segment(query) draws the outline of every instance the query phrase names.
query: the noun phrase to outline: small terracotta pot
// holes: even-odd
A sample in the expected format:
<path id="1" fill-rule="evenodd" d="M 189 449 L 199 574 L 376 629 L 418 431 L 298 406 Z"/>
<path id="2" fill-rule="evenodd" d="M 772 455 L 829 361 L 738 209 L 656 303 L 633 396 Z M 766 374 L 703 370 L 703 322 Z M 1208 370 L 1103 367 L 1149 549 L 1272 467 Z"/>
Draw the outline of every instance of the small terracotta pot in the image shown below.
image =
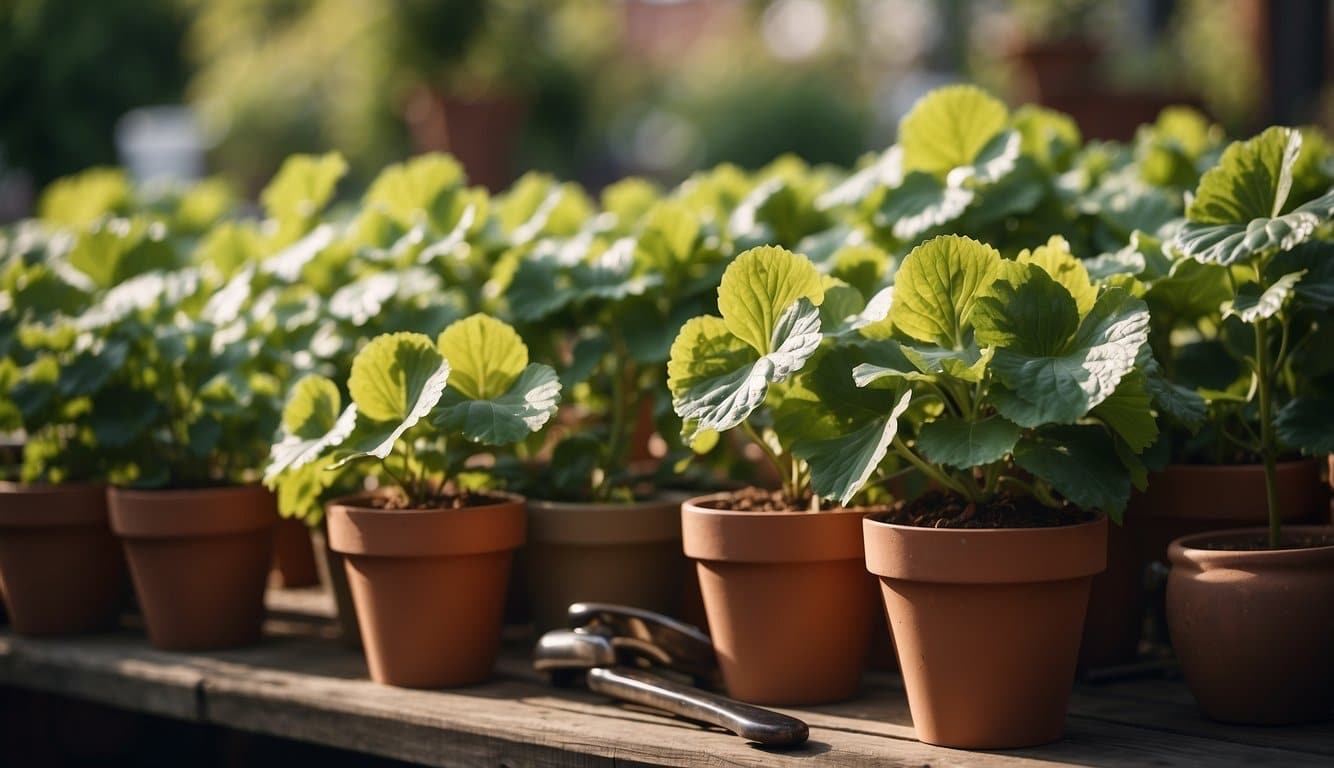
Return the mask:
<path id="1" fill-rule="evenodd" d="M 1243 539 L 1265 535 L 1266 529 L 1238 529 L 1183 537 L 1173 542 L 1168 550 L 1172 566 L 1167 592 L 1169 631 L 1187 683 L 1206 717 L 1228 723 L 1259 725 L 1295 724 L 1328 720 L 1334 705 L 1334 545 L 1299 549 L 1243 551 L 1199 548 L 1205 545 L 1225 546 Z M 1334 535 L 1334 528 L 1290 525 L 1284 532 Z"/>
<path id="2" fill-rule="evenodd" d="M 525 505 L 521 497 L 492 494 L 499 502 L 460 509 L 386 510 L 369 506 L 370 498 L 363 496 L 337 500 L 326 506 L 330 548 L 343 555 L 372 680 L 385 684 L 417 688 L 457 687 L 483 682 L 491 676 L 498 652 L 505 594 L 513 551 L 524 543 Z"/>
<path id="3" fill-rule="evenodd" d="M 114 628 L 129 591 L 124 555 L 109 527 L 105 486 L 95 485 L 43 485 L 0 482 L 0 581 L 7 585 L 6 595 L 15 632 L 34 635 L 79 633 Z"/>
<path id="4" fill-rule="evenodd" d="M 1062 735 L 1092 576 L 1105 567 L 1107 520 L 1101 517 L 1093 522 L 1061 527 L 1014 529 L 941 529 L 896 525 L 869 519 L 864 522 L 866 567 L 879 577 L 917 736 L 926 743 L 973 749 L 1019 748 L 1054 741 Z"/>
<path id="5" fill-rule="evenodd" d="M 288 589 L 315 586 L 321 583 L 313 549 L 310 529 L 303 521 L 293 518 L 282 518 L 275 528 L 273 562 L 269 581 L 276 587 Z"/>
<path id="6" fill-rule="evenodd" d="M 727 493 L 691 499 L 682 505 L 683 548 L 695 562 L 710 630 L 726 688 L 732 697 L 753 703 L 773 705 L 807 705 L 847 699 L 856 692 L 865 666 L 872 634 L 871 585 L 862 565 L 861 522 L 865 512 L 857 509 L 806 513 L 735 512 L 717 507 L 727 504 Z"/>
<path id="7" fill-rule="evenodd" d="M 1143 586 L 1146 568 L 1153 562 L 1166 562 L 1168 544 L 1181 536 L 1265 523 L 1266 504 L 1263 466 L 1170 465 L 1164 471 L 1151 474 L 1146 492 L 1132 494 L 1121 530 L 1109 531 L 1108 569 L 1094 579 L 1080 660 L 1084 668 L 1128 663 L 1134 660 L 1142 633 L 1148 600 Z M 1315 458 L 1278 464 L 1280 503 L 1286 523 L 1321 523 L 1328 519 L 1330 491 L 1320 478 L 1321 462 Z"/>
<path id="8" fill-rule="evenodd" d="M 279 519 L 274 495 L 264 487 L 250 485 L 194 490 L 134 490 L 114 487 L 108 491 L 111 528 L 122 541 L 151 644 L 165 650 L 198 650 L 246 645 L 259 641 L 264 613 L 264 594 L 272 553 L 273 529 Z"/>
<path id="9" fill-rule="evenodd" d="M 529 499 L 527 506 L 527 545 L 523 551 L 530 606 L 537 631 L 565 626 L 568 605 L 578 601 L 624 604 L 680 618 L 684 592 L 683 581 L 687 566 L 681 547 L 680 502 L 671 500 L 628 503 L 564 503 Z"/>

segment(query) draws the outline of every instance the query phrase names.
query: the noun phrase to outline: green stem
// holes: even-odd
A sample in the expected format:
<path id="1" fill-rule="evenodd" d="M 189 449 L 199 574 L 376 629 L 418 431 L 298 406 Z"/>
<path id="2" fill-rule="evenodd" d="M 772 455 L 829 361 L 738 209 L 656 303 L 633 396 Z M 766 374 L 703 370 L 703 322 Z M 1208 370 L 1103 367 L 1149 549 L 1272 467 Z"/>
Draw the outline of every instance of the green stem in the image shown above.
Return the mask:
<path id="1" fill-rule="evenodd" d="M 925 475 L 945 487 L 970 500 L 976 501 L 976 494 L 974 489 L 966 487 L 937 468 L 926 462 L 919 457 L 896 435 L 893 440 L 893 447 L 901 456 Z"/>
<path id="2" fill-rule="evenodd" d="M 1272 413 L 1273 409 L 1272 376 L 1270 352 L 1267 340 L 1268 318 L 1258 318 L 1255 323 L 1255 357 L 1257 372 L 1260 426 L 1260 452 L 1264 466 L 1269 532 L 1268 538 L 1270 548 L 1279 548 L 1281 541 L 1281 521 L 1278 497 L 1276 470 L 1277 447 Z"/>
<path id="3" fill-rule="evenodd" d="M 745 432 L 757 446 L 759 446 L 768 458 L 776 474 L 780 479 L 780 483 L 785 491 L 790 479 L 789 472 L 790 468 L 785 466 L 780 458 L 772 449 L 749 422 L 743 421 L 741 425 Z"/>
<path id="4" fill-rule="evenodd" d="M 627 428 L 633 429 L 634 420 L 628 417 L 626 410 L 631 405 L 627 402 L 626 381 L 627 375 L 634 375 L 633 364 L 629 361 L 624 342 L 618 334 L 613 334 L 613 352 L 611 359 L 612 369 L 609 373 L 612 378 L 612 418 L 608 443 L 608 461 L 612 464 L 618 466 L 628 463 L 622 455 L 629 440 L 625 434 Z M 617 473 L 605 472 L 603 484 L 611 482 L 610 478 Z M 600 496 L 606 489 L 595 489 L 595 495 Z"/>

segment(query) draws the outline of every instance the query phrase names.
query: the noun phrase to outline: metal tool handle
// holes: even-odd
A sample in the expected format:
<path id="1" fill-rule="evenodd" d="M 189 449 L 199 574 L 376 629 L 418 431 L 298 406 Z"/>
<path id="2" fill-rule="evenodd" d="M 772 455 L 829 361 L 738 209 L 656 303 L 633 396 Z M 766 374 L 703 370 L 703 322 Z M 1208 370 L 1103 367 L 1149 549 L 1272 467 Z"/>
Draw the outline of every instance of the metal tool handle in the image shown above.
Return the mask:
<path id="1" fill-rule="evenodd" d="M 654 667 L 671 669 L 691 676 L 702 686 L 719 688 L 720 682 L 715 654 L 709 636 L 696 627 L 653 612 L 629 606 L 602 603 L 584 602 L 570 605 L 567 612 L 568 626 L 589 633 L 602 635 L 611 639 L 622 665 L 645 662 Z"/>
<path id="2" fill-rule="evenodd" d="M 589 689 L 608 696 L 664 711 L 688 719 L 721 727 L 753 742 L 777 746 L 794 746 L 807 741 L 809 729 L 806 723 L 796 718 L 676 683 L 653 674 L 622 667 L 588 669 L 587 682 Z"/>

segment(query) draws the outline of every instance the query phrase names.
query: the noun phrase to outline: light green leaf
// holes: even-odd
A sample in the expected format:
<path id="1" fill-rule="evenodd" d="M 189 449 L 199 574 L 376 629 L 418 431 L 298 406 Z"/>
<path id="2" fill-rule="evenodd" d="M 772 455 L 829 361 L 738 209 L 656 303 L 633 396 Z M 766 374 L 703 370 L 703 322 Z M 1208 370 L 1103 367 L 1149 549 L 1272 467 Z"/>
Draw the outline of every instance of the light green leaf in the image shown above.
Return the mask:
<path id="1" fill-rule="evenodd" d="M 401 332 L 376 336 L 354 357 L 348 382 L 349 392 L 361 415 L 370 420 L 392 424 L 397 432 L 388 441 L 371 452 L 381 458 L 392 448 L 392 441 L 432 410 L 440 400 L 450 375 L 450 364 L 426 335 L 415 333 Z"/>
<path id="2" fill-rule="evenodd" d="M 341 402 L 341 395 L 336 384 L 330 379 L 316 375 L 306 375 L 293 385 L 282 413 L 282 427 L 286 432 L 304 438 L 313 438 L 327 433 L 338 419 Z"/>
<path id="3" fill-rule="evenodd" d="M 75 175 L 64 177 L 53 182 L 45 189 L 38 203 L 38 215 L 42 220 L 58 225 L 82 228 L 109 214 L 122 213 L 130 200 L 131 190 L 129 182 L 122 170 L 111 168 L 93 168 Z"/>
<path id="4" fill-rule="evenodd" d="M 281 221 L 304 220 L 312 217 L 324 208 L 332 198 L 337 183 L 347 171 L 347 163 L 339 153 L 331 153 L 319 156 L 298 154 L 288 157 L 277 174 L 261 194 L 260 199 L 268 215 Z"/>
<path id="5" fill-rule="evenodd" d="M 1289 447 L 1301 450 L 1304 455 L 1321 456 L 1334 453 L 1334 402 L 1328 398 L 1300 397 L 1291 401 L 1278 411 L 1275 422 L 1279 440 Z"/>
<path id="6" fill-rule="evenodd" d="M 1091 282 L 1089 274 L 1082 261 L 1072 254 L 1069 243 L 1061 236 L 1053 235 L 1045 245 L 1031 250 L 1026 249 L 1020 252 L 1016 260 L 1020 263 L 1037 265 L 1043 269 L 1048 275 L 1065 288 L 1074 299 L 1080 316 L 1086 315 L 1092 307 L 1097 297 L 1097 287 Z"/>
<path id="7" fill-rule="evenodd" d="M 355 404 L 350 404 L 328 426 L 324 432 L 316 432 L 317 423 L 322 422 L 323 418 L 309 420 L 302 425 L 300 430 L 289 430 L 270 450 L 269 463 L 264 472 L 265 483 L 271 482 L 283 473 L 303 467 L 319 459 L 328 457 L 334 449 L 340 447 L 347 438 L 352 435 L 357 425 L 357 409 Z"/>
<path id="8" fill-rule="evenodd" d="M 899 124 L 899 142 L 903 148 L 903 162 L 905 171 L 921 170 L 942 177 L 955 168 L 972 164 L 979 154 L 995 136 L 1005 129 L 1008 121 L 1008 111 L 1003 103 L 979 88 L 969 85 L 957 85 L 937 89 L 920 99 Z"/>
<path id="9" fill-rule="evenodd" d="M 1136 370 L 1123 377 L 1113 394 L 1093 409 L 1092 414 L 1107 423 L 1125 442 L 1135 452 L 1141 452 L 1147 448 L 1157 439 L 1159 431 L 1152 410 L 1153 400 L 1147 388 L 1146 377 L 1142 371 Z"/>
<path id="10" fill-rule="evenodd" d="M 506 323 L 483 314 L 476 314 L 452 324 L 441 333 L 438 340 L 438 348 L 451 367 L 449 387 L 471 400 L 486 400 L 497 397 L 507 391 L 528 365 L 528 349 L 516 331 Z"/>
<path id="11" fill-rule="evenodd" d="M 911 242 L 958 219 L 975 199 L 976 193 L 970 189 L 947 186 L 937 177 L 925 172 L 914 172 L 907 175 L 899 186 L 887 190 L 872 218 L 872 223 L 882 229 L 888 229 L 896 240 Z"/>
<path id="12" fill-rule="evenodd" d="M 365 205 L 382 208 L 403 226 L 409 228 L 428 220 L 439 227 L 445 226 L 446 211 L 437 209 L 445 202 L 441 200 L 442 195 L 463 186 L 466 181 L 462 166 L 450 156 L 436 153 L 430 153 L 413 158 L 407 162 L 389 165 L 376 178 L 365 195 Z"/>
<path id="13" fill-rule="evenodd" d="M 435 420 L 436 424 L 460 434 L 470 441 L 487 445 L 506 445 L 519 442 L 542 428 L 557 410 L 561 389 L 559 378 L 551 367 L 541 363 L 533 363 L 526 366 L 505 391 L 493 396 L 473 398 L 451 384 L 442 397 Z"/>
<path id="14" fill-rule="evenodd" d="M 779 337 L 776 333 L 780 317 L 788 313 L 799 299 L 805 299 L 812 305 L 819 306 L 824 294 L 820 276 L 813 264 L 804 257 L 779 247 L 765 246 L 751 249 L 739 255 L 724 273 L 718 291 L 718 306 L 727 329 L 763 356 L 775 351 Z"/>
<path id="15" fill-rule="evenodd" d="M 989 283 L 1001 260 L 999 252 L 989 246 L 966 237 L 948 235 L 934 238 L 913 249 L 904 260 L 896 276 L 889 318 L 896 329 L 915 339 L 945 348 L 959 349 L 964 347 L 971 333 L 971 317 L 978 292 Z"/>
<path id="16" fill-rule="evenodd" d="M 700 234 L 700 218 L 681 202 L 674 200 L 666 200 L 655 205 L 647 214 L 637 242 L 637 250 L 644 263 L 657 270 L 670 272 L 689 262 L 694 253 L 696 242 Z"/>
<path id="17" fill-rule="evenodd" d="M 1016 110 L 1013 117 L 1013 125 L 1022 138 L 1021 146 L 1023 154 L 1033 158 L 1047 170 L 1063 171 L 1069 168 L 1083 143 L 1077 124 L 1070 116 L 1057 111 L 1033 105 L 1024 105 Z"/>
<path id="18" fill-rule="evenodd" d="M 833 438 L 795 442 L 792 453 L 806 461 L 810 471 L 812 490 L 817 496 L 836 499 L 843 505 L 848 504 L 860 491 L 883 460 L 898 431 L 899 420 L 910 404 L 912 390 L 905 387 L 888 413 L 866 421 L 851 431 Z"/>
<path id="19" fill-rule="evenodd" d="M 1334 189 L 1285 213 L 1293 178 L 1293 167 L 1301 151 L 1302 139 L 1300 132 L 1290 128 L 1272 127 L 1250 140 L 1231 144 L 1224 152 L 1217 166 L 1205 173 L 1187 212 L 1187 222 L 1175 237 L 1175 245 L 1182 253 L 1200 261 L 1228 265 L 1268 252 L 1289 250 L 1311 238 L 1319 227 L 1334 218 Z"/>
<path id="20" fill-rule="evenodd" d="M 1262 291 L 1256 283 L 1247 283 L 1238 289 L 1236 297 L 1222 308 L 1224 318 L 1235 316 L 1247 323 L 1254 323 L 1258 320 L 1272 317 L 1278 313 L 1292 296 L 1296 287 L 1306 273 L 1305 269 L 1283 275 Z"/>
<path id="21" fill-rule="evenodd" d="M 926 459 L 934 463 L 965 469 L 983 466 L 1001 460 L 1013 450 L 1023 431 L 1019 426 L 999 416 L 994 416 L 975 421 L 947 415 L 943 415 L 922 425 L 918 433 L 916 445 Z"/>
<path id="22" fill-rule="evenodd" d="M 1060 495 L 1081 509 L 1102 511 L 1115 521 L 1119 521 L 1129 498 L 1131 484 L 1129 474 L 1118 456 L 1112 439 L 1100 426 L 1049 426 L 1035 435 L 1021 439 L 1014 452 L 1015 461 L 1018 466 L 1050 484 Z"/>
<path id="23" fill-rule="evenodd" d="M 987 365 L 993 353 L 991 349 L 979 350 L 976 344 L 970 342 L 961 349 L 953 350 L 930 346 L 907 344 L 902 344 L 901 351 L 904 356 L 918 371 L 933 376 L 941 374 L 970 383 L 975 383 L 981 380 Z"/>
<path id="24" fill-rule="evenodd" d="M 1072 338 L 1054 354 L 1045 355 L 1024 349 L 997 348 L 990 365 L 998 381 L 991 387 L 991 396 L 1000 413 L 1024 427 L 1036 427 L 1048 423 L 1067 424 L 1075 422 L 1112 395 L 1124 376 L 1133 370 L 1141 347 L 1147 343 L 1149 314 L 1144 302 L 1119 289 L 1106 289 Z"/>

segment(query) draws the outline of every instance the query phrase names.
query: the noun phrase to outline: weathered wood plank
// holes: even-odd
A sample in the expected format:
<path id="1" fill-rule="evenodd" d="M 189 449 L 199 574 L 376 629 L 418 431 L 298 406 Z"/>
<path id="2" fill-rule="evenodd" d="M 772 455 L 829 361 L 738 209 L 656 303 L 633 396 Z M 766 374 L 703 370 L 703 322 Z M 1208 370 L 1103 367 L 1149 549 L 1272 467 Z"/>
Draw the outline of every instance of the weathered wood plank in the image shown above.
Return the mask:
<path id="1" fill-rule="evenodd" d="M 136 633 L 55 640 L 32 640 L 0 634 L 0 684 L 32 687 L 134 709 L 439 766 L 695 765 L 710 766 L 908 766 L 1197 765 L 1329 765 L 1334 749 L 1334 725 L 1289 729 L 1236 729 L 1202 720 L 1177 681 L 1134 681 L 1077 690 L 1065 739 L 1055 745 L 1004 753 L 963 752 L 917 743 L 897 676 L 868 674 L 861 696 L 849 702 L 791 712 L 811 723 L 811 743 L 797 752 L 767 752 L 722 732 L 612 702 L 583 690 L 553 690 L 528 664 L 526 638 L 509 643 L 493 683 L 457 691 L 410 691 L 371 684 L 362 657 L 325 638 L 329 622 L 322 594 L 271 595 L 270 606 L 282 620 L 268 624 L 271 638 L 258 647 L 206 654 L 174 654 L 152 651 Z"/>

